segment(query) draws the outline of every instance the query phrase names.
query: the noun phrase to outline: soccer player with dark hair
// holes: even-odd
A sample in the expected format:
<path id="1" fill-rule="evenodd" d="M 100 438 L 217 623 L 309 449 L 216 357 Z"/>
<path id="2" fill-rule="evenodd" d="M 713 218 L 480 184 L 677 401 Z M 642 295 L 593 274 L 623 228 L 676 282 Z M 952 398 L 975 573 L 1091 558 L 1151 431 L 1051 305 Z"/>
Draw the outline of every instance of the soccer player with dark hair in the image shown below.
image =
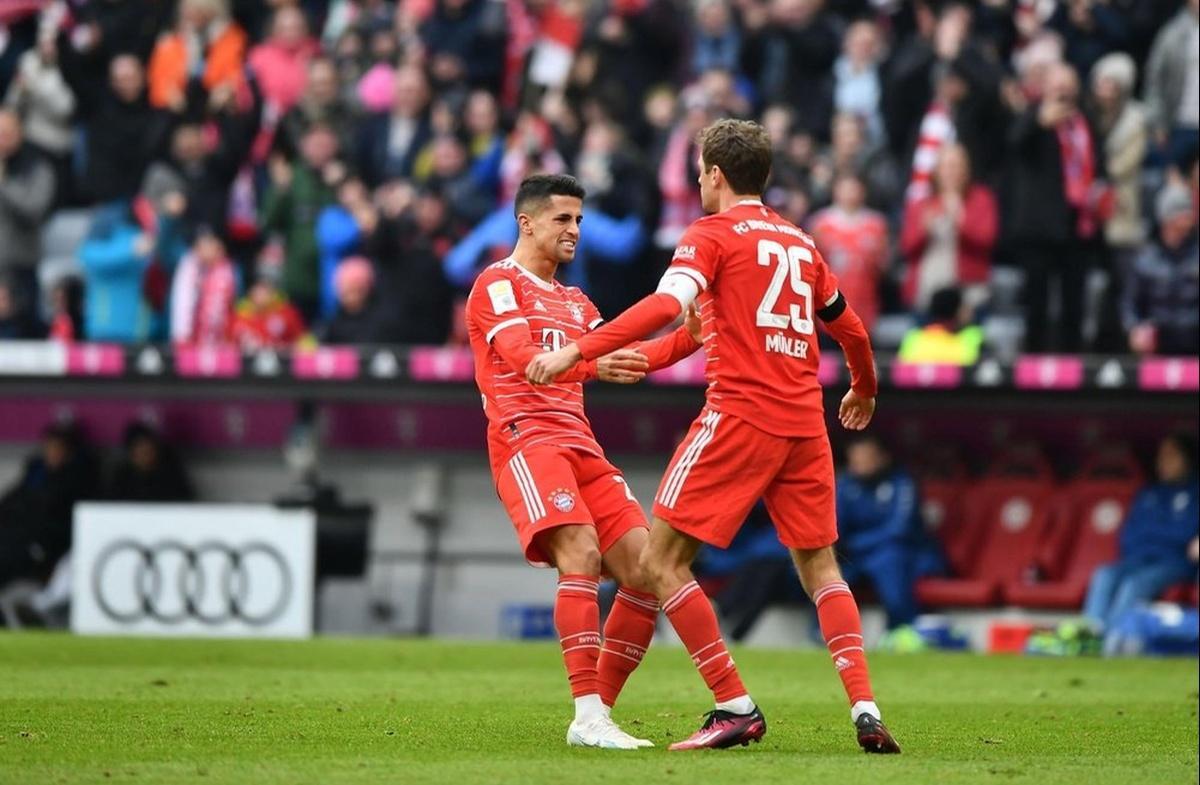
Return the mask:
<path id="1" fill-rule="evenodd" d="M 475 375 L 488 419 L 489 455 L 497 491 L 513 523 L 528 562 L 557 568 L 559 577 L 554 616 L 577 713 L 566 734 L 570 745 L 625 749 L 653 745 L 622 732 L 610 719 L 610 710 L 630 673 L 637 667 L 654 633 L 659 603 L 642 581 L 638 561 L 647 541 L 648 526 L 643 511 L 618 470 L 605 458 L 584 412 L 582 382 L 593 378 L 620 383 L 636 383 L 650 370 L 672 364 L 699 349 L 699 319 L 695 316 L 668 336 L 573 365 L 553 383 L 535 387 L 524 379 L 525 366 L 540 352 L 554 350 L 579 339 L 603 321 L 594 304 L 577 288 L 563 286 L 554 279 L 559 266 L 572 262 L 580 235 L 584 189 L 572 177 L 540 175 L 525 179 L 518 191 L 514 207 L 520 235 L 511 256 L 484 269 L 475 282 L 467 303 L 466 320 L 475 362 Z M 620 584 L 614 604 L 601 636 L 597 591 L 602 569 Z"/>
<path id="2" fill-rule="evenodd" d="M 803 586 L 815 604 L 822 632 L 849 699 L 860 745 L 868 752 L 899 752 L 873 700 L 857 604 L 840 572 L 832 546 L 837 538 L 833 462 L 824 419 L 816 323 L 819 318 L 844 350 L 851 374 L 851 389 L 842 400 L 838 417 L 845 428 L 861 431 L 873 417 L 877 384 L 868 333 L 845 299 L 811 237 L 762 204 L 761 198 L 771 167 L 771 144 L 765 129 L 752 121 L 720 120 L 700 132 L 699 185 L 706 216 L 691 224 L 655 292 L 603 327 L 558 350 L 537 356 L 526 370 L 533 384 L 553 382 L 562 372 L 667 325 L 695 302 L 699 305 L 707 363 L 706 405 L 671 462 L 657 494 L 649 541 L 640 561 L 645 576 L 714 696 L 717 705 L 694 735 L 670 748 L 726 747 L 762 738 L 767 722 L 744 686 L 721 635 L 713 609 L 689 568 L 702 544 L 727 547 L 755 502 L 762 496 L 782 543 L 788 546 Z"/>

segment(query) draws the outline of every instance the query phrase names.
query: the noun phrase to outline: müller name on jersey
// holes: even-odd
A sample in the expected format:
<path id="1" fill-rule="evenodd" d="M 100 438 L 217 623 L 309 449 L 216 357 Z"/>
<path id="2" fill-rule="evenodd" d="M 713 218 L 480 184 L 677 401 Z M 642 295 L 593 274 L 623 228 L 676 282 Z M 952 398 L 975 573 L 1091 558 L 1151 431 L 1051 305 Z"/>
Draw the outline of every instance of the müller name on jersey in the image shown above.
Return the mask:
<path id="1" fill-rule="evenodd" d="M 800 359 L 807 359 L 809 347 L 809 342 L 801 338 L 793 338 L 777 332 L 765 336 L 765 351 Z"/>

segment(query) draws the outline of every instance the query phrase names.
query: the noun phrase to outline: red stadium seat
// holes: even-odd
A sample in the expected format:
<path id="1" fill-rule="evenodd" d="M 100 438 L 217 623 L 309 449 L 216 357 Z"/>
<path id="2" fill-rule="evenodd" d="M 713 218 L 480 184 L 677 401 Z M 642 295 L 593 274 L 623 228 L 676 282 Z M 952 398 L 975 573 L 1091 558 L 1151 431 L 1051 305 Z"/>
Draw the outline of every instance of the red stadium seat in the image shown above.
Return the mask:
<path id="1" fill-rule="evenodd" d="M 1017 440 L 1001 449 L 989 466 L 987 473 L 988 477 L 1025 478 L 1049 482 L 1053 481 L 1054 471 L 1042 448 L 1036 442 L 1029 440 Z"/>
<path id="2" fill-rule="evenodd" d="M 970 482 L 962 480 L 929 479 L 921 483 L 922 516 L 926 531 L 939 542 L 953 574 L 964 575 L 971 572 L 982 532 L 979 526 L 970 526 L 978 520 L 968 521 L 963 512 L 964 489 L 970 487 Z"/>
<path id="3" fill-rule="evenodd" d="M 1050 520 L 1048 503 L 1054 487 L 1048 480 L 1031 477 L 989 477 L 978 482 L 964 493 L 965 529 L 980 531 L 981 537 L 977 555 L 969 571 L 959 578 L 929 578 L 918 581 L 916 588 L 918 600 L 926 606 L 949 606 L 980 607 L 992 604 L 999 598 L 1002 585 L 1014 582 L 1035 563 L 1039 544 Z"/>
<path id="4" fill-rule="evenodd" d="M 1092 572 L 1100 565 L 1116 558 L 1120 528 L 1132 499 L 1143 478 L 1142 469 L 1131 452 L 1125 445 L 1113 445 L 1094 451 L 1081 468 L 1077 477 L 1053 499 L 1051 515 L 1057 520 L 1039 550 L 1036 564 L 1039 581 L 1019 580 L 1004 586 L 1004 597 L 1008 603 L 1025 607 L 1053 609 L 1076 609 L 1081 607 Z"/>
<path id="5" fill-rule="evenodd" d="M 1173 602 L 1194 607 L 1200 604 L 1200 583 L 1192 582 L 1176 584 L 1165 591 L 1160 597 L 1161 600 L 1167 602 Z"/>
<path id="6" fill-rule="evenodd" d="M 1029 582 L 1018 578 L 1004 586 L 1004 597 L 1009 604 L 1025 607 L 1068 610 L 1080 608 L 1093 571 L 1100 565 L 1116 558 L 1120 526 L 1123 521 L 1135 490 L 1132 485 L 1118 482 L 1103 483 L 1092 480 L 1080 480 L 1066 487 L 1055 501 L 1059 514 L 1057 537 L 1048 538 L 1049 547 L 1043 548 L 1038 559 L 1039 572 L 1053 579 L 1041 582 Z"/>

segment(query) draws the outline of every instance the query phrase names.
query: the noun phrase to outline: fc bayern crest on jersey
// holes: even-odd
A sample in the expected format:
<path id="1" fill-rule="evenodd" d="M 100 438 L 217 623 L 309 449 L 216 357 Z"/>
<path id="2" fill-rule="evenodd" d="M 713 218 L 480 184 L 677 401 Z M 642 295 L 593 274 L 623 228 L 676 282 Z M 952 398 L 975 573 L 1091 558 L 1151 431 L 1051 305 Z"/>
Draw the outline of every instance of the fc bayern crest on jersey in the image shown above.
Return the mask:
<path id="1" fill-rule="evenodd" d="M 572 511 L 575 506 L 575 499 L 573 493 L 567 489 L 563 488 L 558 488 L 549 494 L 548 499 L 557 511 L 564 513 Z"/>
<path id="2" fill-rule="evenodd" d="M 581 325 L 584 321 L 584 316 L 582 307 L 576 303 L 567 303 L 567 307 L 575 321 Z"/>

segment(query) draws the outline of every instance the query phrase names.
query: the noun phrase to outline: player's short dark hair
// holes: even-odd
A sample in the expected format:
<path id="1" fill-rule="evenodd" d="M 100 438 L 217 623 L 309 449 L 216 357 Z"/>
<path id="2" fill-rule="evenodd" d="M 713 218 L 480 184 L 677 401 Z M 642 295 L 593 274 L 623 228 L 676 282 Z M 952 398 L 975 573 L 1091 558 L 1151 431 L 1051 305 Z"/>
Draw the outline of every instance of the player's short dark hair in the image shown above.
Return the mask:
<path id="1" fill-rule="evenodd" d="M 701 130 L 697 140 L 706 171 L 717 165 L 736 195 L 759 195 L 763 193 L 771 170 L 772 156 L 772 144 L 767 131 L 757 122 L 729 119 L 722 119 Z"/>
<path id="2" fill-rule="evenodd" d="M 544 208 L 552 196 L 559 195 L 573 197 L 583 200 L 586 196 L 586 191 L 576 178 L 569 175 L 551 175 L 539 174 L 525 178 L 520 185 L 515 198 L 514 215 L 537 212 Z"/>

